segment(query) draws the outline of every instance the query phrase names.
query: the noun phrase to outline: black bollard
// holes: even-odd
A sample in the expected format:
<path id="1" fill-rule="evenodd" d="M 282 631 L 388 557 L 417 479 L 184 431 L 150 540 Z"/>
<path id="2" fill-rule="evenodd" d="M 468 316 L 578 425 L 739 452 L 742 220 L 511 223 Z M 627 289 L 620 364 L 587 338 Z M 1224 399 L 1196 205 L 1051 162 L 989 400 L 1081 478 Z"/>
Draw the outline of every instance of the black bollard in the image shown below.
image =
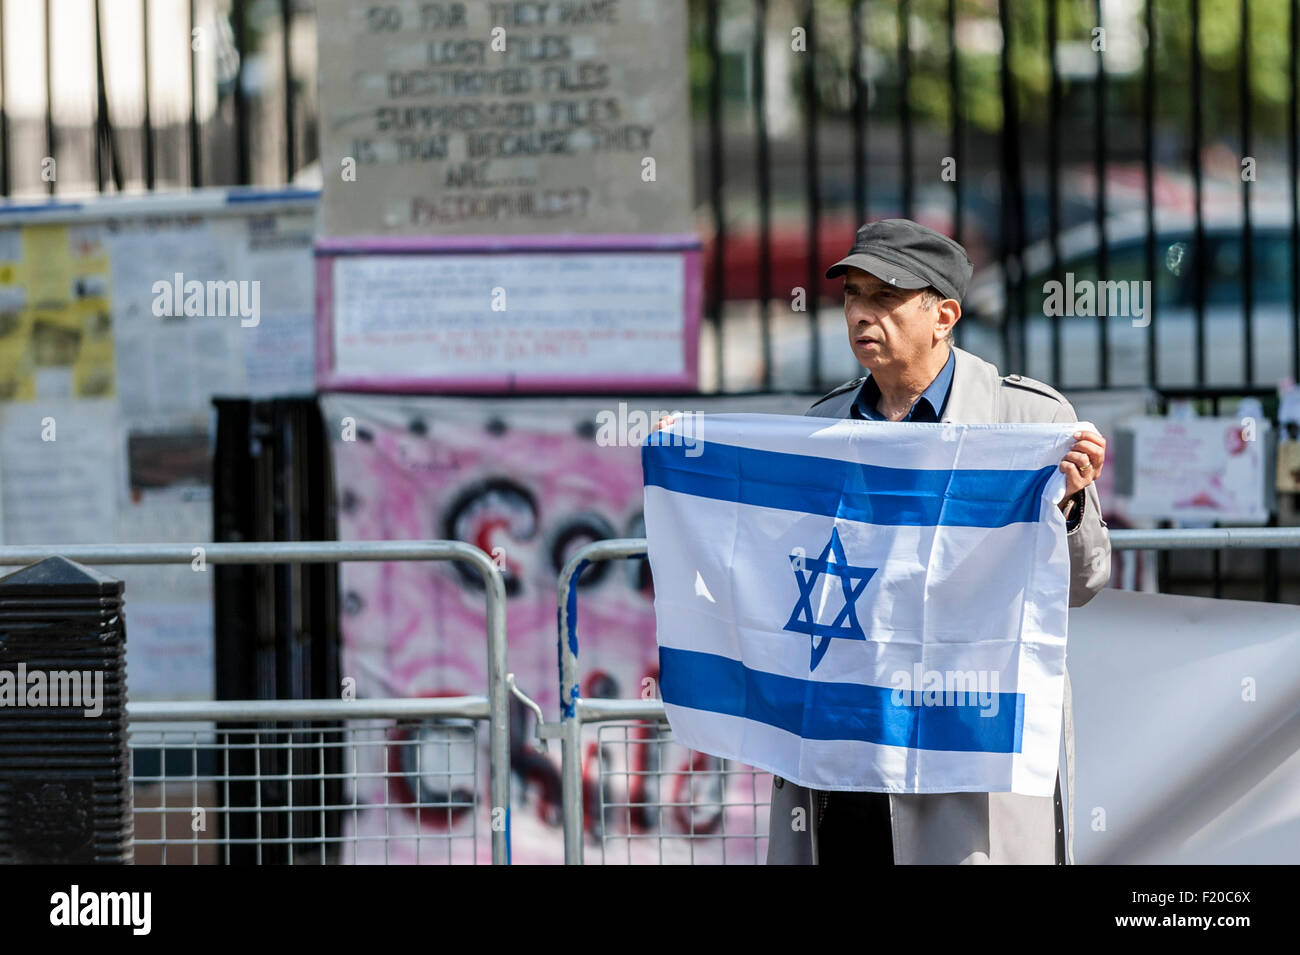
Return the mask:
<path id="1" fill-rule="evenodd" d="M 51 557 L 0 578 L 0 864 L 130 863 L 133 857 L 133 820 L 127 742 L 125 647 L 122 582 L 61 557 Z"/>

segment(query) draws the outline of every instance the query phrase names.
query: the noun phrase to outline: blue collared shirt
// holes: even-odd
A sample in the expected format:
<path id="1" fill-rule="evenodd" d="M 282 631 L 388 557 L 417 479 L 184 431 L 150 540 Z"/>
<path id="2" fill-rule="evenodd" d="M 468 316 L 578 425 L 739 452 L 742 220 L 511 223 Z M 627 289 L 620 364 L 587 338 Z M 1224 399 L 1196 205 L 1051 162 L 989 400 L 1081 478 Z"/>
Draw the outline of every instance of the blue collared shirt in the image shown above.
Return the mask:
<path id="1" fill-rule="evenodd" d="M 903 421 L 938 423 L 944 410 L 951 390 L 955 360 L 952 350 L 944 367 L 929 386 L 916 401 Z M 853 418 L 882 421 L 887 420 L 876 408 L 880 395 L 879 387 L 872 378 L 868 377 L 861 387 L 856 402 L 850 407 Z M 1066 522 L 1066 531 L 1071 531 L 1079 526 L 1086 504 L 1085 492 L 1081 491 L 1075 495 L 1076 504 Z"/>
<path id="2" fill-rule="evenodd" d="M 941 371 L 913 405 L 903 420 L 909 422 L 939 422 L 949 396 L 955 365 L 955 357 L 950 347 L 949 358 Z M 876 409 L 881 391 L 872 377 L 868 376 L 861 388 L 851 411 L 855 418 L 880 421 L 889 420 Z"/>

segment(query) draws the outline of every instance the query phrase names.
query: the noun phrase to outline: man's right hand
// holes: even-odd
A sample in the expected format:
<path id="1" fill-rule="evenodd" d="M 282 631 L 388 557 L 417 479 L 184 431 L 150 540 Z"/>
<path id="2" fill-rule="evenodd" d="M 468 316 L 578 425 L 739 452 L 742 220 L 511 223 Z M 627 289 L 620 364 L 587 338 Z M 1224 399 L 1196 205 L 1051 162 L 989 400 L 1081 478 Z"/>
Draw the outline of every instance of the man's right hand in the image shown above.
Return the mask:
<path id="1" fill-rule="evenodd" d="M 673 415 L 666 415 L 660 419 L 655 426 L 654 430 L 657 431 L 669 426 L 673 423 L 675 419 Z"/>

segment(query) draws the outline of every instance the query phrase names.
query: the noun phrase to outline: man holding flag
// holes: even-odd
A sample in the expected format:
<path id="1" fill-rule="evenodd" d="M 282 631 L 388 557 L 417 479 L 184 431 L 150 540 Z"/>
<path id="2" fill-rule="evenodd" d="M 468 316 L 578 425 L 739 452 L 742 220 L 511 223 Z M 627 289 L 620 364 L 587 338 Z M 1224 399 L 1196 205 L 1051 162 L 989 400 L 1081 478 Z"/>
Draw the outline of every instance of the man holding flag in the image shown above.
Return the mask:
<path id="1" fill-rule="evenodd" d="M 676 463 L 654 449 L 647 462 L 647 525 L 668 526 L 677 502 L 712 497 L 750 511 L 723 514 L 719 528 L 764 522 L 759 541 L 789 535 L 779 508 L 821 510 L 835 522 L 821 555 L 794 558 L 799 604 L 781 629 L 810 639 L 806 682 L 789 646 L 769 640 L 739 605 L 730 631 L 756 635 L 745 647 L 720 643 L 710 655 L 665 645 L 665 633 L 700 632 L 688 604 L 671 604 L 687 588 L 667 581 L 660 607 L 660 573 L 685 562 L 651 540 L 666 708 L 679 738 L 724 756 L 735 739 L 775 754 L 827 783 L 827 790 L 797 784 L 773 772 L 768 863 L 1058 863 L 1072 860 L 1065 841 L 1059 770 L 1051 793 L 1060 710 L 1041 701 L 1063 695 L 1067 788 L 1072 796 L 1073 742 L 1068 677 L 1064 672 L 1065 605 L 1082 606 L 1106 585 L 1110 571 L 1110 545 L 1094 483 L 1105 463 L 1105 438 L 1091 429 L 1062 429 L 1077 420 L 1068 400 L 1043 383 L 1017 375 L 1001 376 L 994 366 L 949 343 L 973 266 L 960 244 L 909 219 L 886 219 L 862 226 L 848 255 L 827 270 L 827 278 L 843 275 L 845 314 L 851 347 L 868 375 L 834 389 L 805 413 L 816 417 L 951 425 L 1054 424 L 1056 428 L 994 429 L 952 451 L 952 471 L 935 470 L 935 437 L 906 425 L 882 458 L 857 443 L 825 444 L 827 432 L 805 435 L 786 418 L 771 440 L 822 458 L 786 454 L 787 447 L 749 448 L 745 421 L 710 446 L 718 457 Z M 926 659 L 986 659 L 1023 682 L 1013 693 L 992 692 L 993 711 L 895 709 L 883 702 L 879 659 L 825 656 L 832 643 L 853 648 L 867 639 L 877 655 L 915 651 Z M 869 753 L 870 773 L 890 777 L 889 792 L 859 791 L 824 770 L 830 748 L 841 745 L 840 762 L 856 780 L 855 753 Z M 1063 473 L 1064 549 L 1036 505 L 1047 492 L 1045 469 Z M 811 605 L 817 575 L 843 591 L 844 607 L 831 622 Z M 881 536 L 879 527 L 916 535 L 869 560 L 866 551 Z M 1066 449 L 1055 468 L 999 470 L 1008 462 L 1042 460 L 1053 448 Z M 980 576 L 1006 589 L 984 608 L 969 584 Z M 1025 620 L 1033 620 L 1010 655 L 989 648 Z M 719 731 L 678 731 L 685 714 L 714 720 Z M 694 588 L 711 602 L 705 620 L 724 611 L 698 569 Z M 893 555 L 911 551 L 929 554 L 912 572 Z M 999 634 L 992 642 L 973 637 L 954 651 L 963 631 Z M 941 634 L 927 649 L 907 646 L 918 631 L 933 642 L 936 625 Z M 799 502 L 783 504 L 777 484 L 786 480 Z M 1035 770 L 1009 767 L 1034 748 Z M 895 628 L 910 613 L 919 614 L 924 626 Z M 1035 589 L 1005 620 L 996 615 Z M 875 577 L 874 605 L 859 607 Z M 961 455 L 985 461 L 956 471 Z M 735 532 L 734 552 L 752 553 Z M 796 757 L 786 743 L 802 734 Z M 999 780 L 978 792 L 981 777 Z M 939 552 L 949 565 L 933 572 Z M 869 685 L 836 679 L 837 671 Z M 1043 713 L 1058 717 L 1045 730 Z M 757 603 L 771 586 L 753 591 Z M 874 680 L 859 675 L 876 665 Z"/>

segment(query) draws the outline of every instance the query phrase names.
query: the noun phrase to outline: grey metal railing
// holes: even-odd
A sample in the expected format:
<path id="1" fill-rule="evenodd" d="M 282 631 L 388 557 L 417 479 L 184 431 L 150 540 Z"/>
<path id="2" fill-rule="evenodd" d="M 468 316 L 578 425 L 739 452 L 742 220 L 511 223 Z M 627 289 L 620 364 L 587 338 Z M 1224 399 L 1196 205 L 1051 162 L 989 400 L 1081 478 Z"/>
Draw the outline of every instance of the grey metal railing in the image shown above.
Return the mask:
<path id="1" fill-rule="evenodd" d="M 566 864 L 582 864 L 585 821 L 581 740 L 584 725 L 625 721 L 646 721 L 657 723 L 665 721 L 663 703 L 657 699 L 582 699 L 578 676 L 577 581 L 584 568 L 597 561 L 646 556 L 645 538 L 623 538 L 597 541 L 580 548 L 567 562 L 558 580 L 558 634 L 560 669 L 560 725 L 541 728 L 540 736 L 560 736 L 562 740 L 562 798 Z M 1235 528 L 1144 530 L 1114 530 L 1109 533 L 1112 550 L 1179 550 L 1255 548 L 1262 549 L 1300 548 L 1300 527 L 1284 528 Z"/>
<path id="2" fill-rule="evenodd" d="M 450 560 L 465 562 L 478 570 L 485 584 L 488 679 L 487 696 L 445 701 L 467 708 L 485 705 L 489 739 L 489 793 L 493 810 L 501 809 L 505 825 L 491 827 L 492 863 L 508 865 L 510 788 L 508 699 L 511 689 L 507 671 L 506 602 L 504 579 L 498 566 L 483 550 L 461 541 L 431 540 L 421 541 L 343 542 L 156 543 L 0 546 L 0 567 L 24 565 L 57 555 L 88 565 L 192 563 L 200 558 L 206 564 L 297 563 L 334 563 L 347 561 Z M 240 707 L 268 713 L 283 708 L 280 718 L 303 720 L 323 706 L 337 719 L 336 702 L 355 708 L 365 701 L 257 701 L 227 703 L 220 701 L 206 704 L 128 704 L 128 715 L 133 719 L 155 719 L 170 706 L 210 708 L 210 718 L 235 719 Z M 421 712 L 426 701 L 408 701 L 405 705 Z M 347 714 L 356 715 L 358 710 L 348 709 Z"/>
<path id="3" fill-rule="evenodd" d="M 438 698 L 141 702 L 127 704 L 137 864 L 230 864 L 235 847 L 249 847 L 260 865 L 273 860 L 294 864 L 425 862 L 478 862 L 479 809 L 478 724 L 491 721 L 487 697 Z M 263 789 L 287 796 L 270 806 L 260 797 Z M 255 801 L 237 798 L 241 787 L 257 794 Z M 235 824 L 241 817 L 251 820 L 240 835 Z M 414 825 L 393 821 L 400 814 L 414 820 Z M 348 783 L 341 793 L 329 784 Z"/>

